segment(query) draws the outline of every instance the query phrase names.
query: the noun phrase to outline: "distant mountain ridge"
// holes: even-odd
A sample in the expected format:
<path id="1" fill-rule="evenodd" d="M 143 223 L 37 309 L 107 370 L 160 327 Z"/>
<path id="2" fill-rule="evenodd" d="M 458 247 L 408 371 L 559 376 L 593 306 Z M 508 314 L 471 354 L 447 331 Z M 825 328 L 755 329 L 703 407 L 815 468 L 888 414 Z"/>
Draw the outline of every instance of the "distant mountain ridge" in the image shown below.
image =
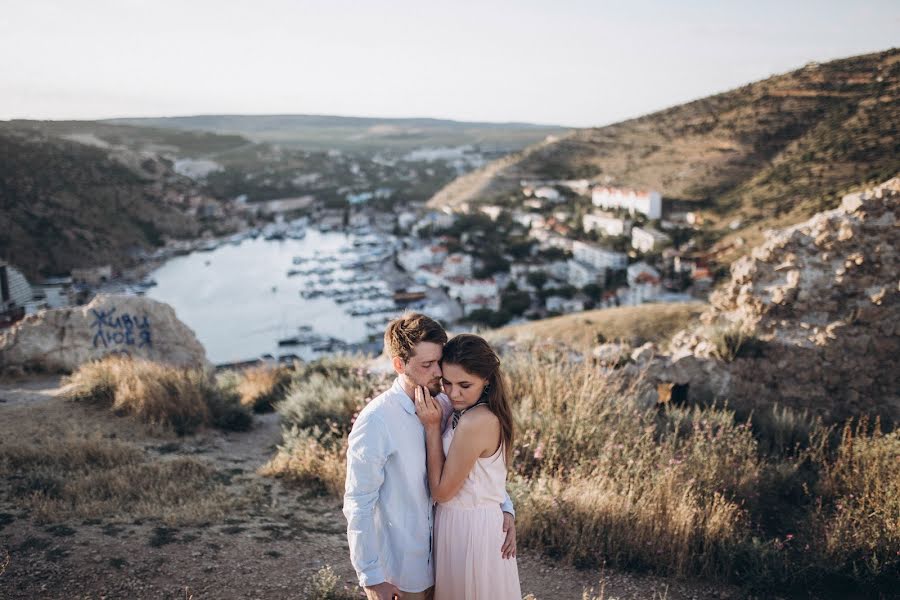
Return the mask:
<path id="1" fill-rule="evenodd" d="M 402 152 L 425 146 L 479 145 L 490 151 L 510 151 L 519 149 L 543 139 L 547 136 L 565 133 L 568 129 L 558 126 L 511 122 L 507 123 L 467 122 L 446 119 L 418 118 L 345 117 L 322 115 L 205 115 L 145 118 L 123 118 L 100 121 L 104 123 L 199 131 L 244 136 L 256 142 L 277 143 L 313 151 L 336 149 L 350 151 L 367 151 L 391 150 Z"/>
<path id="2" fill-rule="evenodd" d="M 520 179 L 586 178 L 615 185 L 649 187 L 660 191 L 664 197 L 695 202 L 698 208 L 707 209 L 720 231 L 736 218 L 740 223 L 724 240 L 744 235 L 749 246 L 760 240 L 763 229 L 796 223 L 821 210 L 836 205 L 842 193 L 871 182 L 887 179 L 900 170 L 900 48 L 805 67 L 732 90 L 605 127 L 575 130 L 557 140 L 532 146 L 450 183 L 430 200 L 431 206 L 443 206 L 518 194 Z"/>

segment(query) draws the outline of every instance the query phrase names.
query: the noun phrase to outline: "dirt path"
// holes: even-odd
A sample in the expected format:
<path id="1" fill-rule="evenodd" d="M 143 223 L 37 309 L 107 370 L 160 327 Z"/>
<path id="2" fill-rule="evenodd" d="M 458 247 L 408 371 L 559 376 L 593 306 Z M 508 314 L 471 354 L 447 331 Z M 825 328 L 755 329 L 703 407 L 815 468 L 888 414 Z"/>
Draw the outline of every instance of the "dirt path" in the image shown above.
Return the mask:
<path id="1" fill-rule="evenodd" d="M 303 598 L 306 580 L 324 565 L 331 565 L 343 584 L 352 589 L 356 583 L 346 547 L 345 526 L 339 500 L 256 474 L 257 469 L 268 460 L 282 437 L 277 414 L 257 416 L 254 429 L 245 433 L 206 432 L 191 437 L 152 436 L 128 421 L 60 400 L 59 378 L 40 378 L 18 383 L 0 383 L 0 444 L 14 443 L 15 433 L 62 419 L 88 419 L 109 436 L 141 447 L 154 462 L 187 456 L 212 465 L 228 493 L 246 506 L 206 522 L 183 526 L 170 526 L 160 519 L 123 519 L 116 515 L 38 524 L 9 491 L 16 481 L 0 480 L 0 566 L 9 552 L 9 563 L 0 579 L 0 598 L 135 598 L 208 599 L 231 598 Z M 518 561 L 524 591 L 539 599 L 580 598 L 585 587 L 599 591 L 601 573 L 573 569 L 524 551 Z M 664 598 L 670 600 L 742 597 L 738 591 L 729 588 L 607 571 L 603 576 L 606 598 Z"/>

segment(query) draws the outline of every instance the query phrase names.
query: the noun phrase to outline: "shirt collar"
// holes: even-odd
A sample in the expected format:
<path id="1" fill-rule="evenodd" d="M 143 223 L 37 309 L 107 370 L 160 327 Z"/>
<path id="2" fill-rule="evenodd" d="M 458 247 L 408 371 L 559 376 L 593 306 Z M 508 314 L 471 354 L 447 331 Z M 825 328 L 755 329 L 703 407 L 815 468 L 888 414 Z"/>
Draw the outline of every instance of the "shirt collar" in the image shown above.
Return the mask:
<path id="1" fill-rule="evenodd" d="M 398 376 L 395 380 L 392 389 L 396 394 L 401 406 L 410 414 L 415 414 L 415 406 L 413 401 L 406 392 L 402 384 L 400 377 Z"/>

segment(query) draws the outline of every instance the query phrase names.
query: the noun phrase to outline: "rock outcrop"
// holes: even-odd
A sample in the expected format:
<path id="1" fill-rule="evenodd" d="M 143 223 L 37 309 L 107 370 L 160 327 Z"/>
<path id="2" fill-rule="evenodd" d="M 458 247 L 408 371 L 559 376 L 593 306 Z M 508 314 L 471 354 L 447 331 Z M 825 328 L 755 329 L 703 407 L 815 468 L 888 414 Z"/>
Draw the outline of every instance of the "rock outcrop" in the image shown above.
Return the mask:
<path id="1" fill-rule="evenodd" d="M 900 178 L 895 178 L 873 189 L 845 196 L 839 208 L 818 214 L 804 223 L 769 234 L 765 242 L 731 266 L 731 280 L 711 295 L 709 309 L 700 317 L 706 328 L 677 333 L 669 350 L 676 356 L 692 355 L 695 360 L 708 361 L 723 357 L 723 345 L 729 345 L 726 368 L 732 379 L 725 394 L 733 402 L 755 405 L 776 402 L 790 407 L 806 409 L 833 421 L 859 414 L 878 414 L 891 422 L 900 422 L 900 282 L 900 255 Z"/>
<path id="2" fill-rule="evenodd" d="M 666 401 L 699 403 L 724 402 L 744 413 L 776 404 L 805 411 L 832 423 L 860 415 L 879 415 L 888 427 L 900 424 L 900 256 L 900 177 L 872 189 L 845 196 L 839 208 L 818 214 L 802 224 L 769 233 L 764 243 L 731 266 L 731 279 L 711 295 L 709 308 L 700 316 L 700 324 L 677 333 L 666 349 L 646 345 L 630 352 L 619 345 L 601 344 L 593 354 L 594 363 L 618 377 L 639 381 L 638 402 L 644 406 Z"/>
<path id="3" fill-rule="evenodd" d="M 208 366 L 205 350 L 191 329 L 178 320 L 173 309 L 169 305 L 143 297 L 133 296 L 99 295 L 88 305 L 62 309 L 48 310 L 27 317 L 0 336 L 0 366 L 25 368 L 56 372 L 71 372 L 85 362 L 111 354 L 124 354 L 156 361 L 185 366 Z"/>

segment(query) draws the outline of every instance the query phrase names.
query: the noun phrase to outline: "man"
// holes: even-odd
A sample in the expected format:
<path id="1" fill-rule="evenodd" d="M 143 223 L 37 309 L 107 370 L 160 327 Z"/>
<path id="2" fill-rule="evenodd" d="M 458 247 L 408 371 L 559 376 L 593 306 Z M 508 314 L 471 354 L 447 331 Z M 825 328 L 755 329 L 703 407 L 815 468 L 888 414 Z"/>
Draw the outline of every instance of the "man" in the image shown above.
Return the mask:
<path id="1" fill-rule="evenodd" d="M 433 597 L 434 573 L 431 544 L 433 508 L 427 481 L 424 429 L 415 413 L 415 387 L 424 386 L 441 403 L 445 428 L 452 410 L 449 400 L 441 391 L 441 371 L 439 362 L 448 336 L 437 322 L 422 314 L 408 313 L 389 323 L 385 335 L 385 347 L 391 357 L 393 367 L 398 376 L 391 388 L 370 402 L 358 416 L 349 437 L 347 472 L 343 510 L 348 522 L 348 537 L 352 563 L 369 600 L 391 600 L 396 597 L 406 600 L 428 600 Z M 515 553 L 515 530 L 512 504 L 508 496 L 503 504 L 505 540 L 500 551 L 506 559 Z"/>

